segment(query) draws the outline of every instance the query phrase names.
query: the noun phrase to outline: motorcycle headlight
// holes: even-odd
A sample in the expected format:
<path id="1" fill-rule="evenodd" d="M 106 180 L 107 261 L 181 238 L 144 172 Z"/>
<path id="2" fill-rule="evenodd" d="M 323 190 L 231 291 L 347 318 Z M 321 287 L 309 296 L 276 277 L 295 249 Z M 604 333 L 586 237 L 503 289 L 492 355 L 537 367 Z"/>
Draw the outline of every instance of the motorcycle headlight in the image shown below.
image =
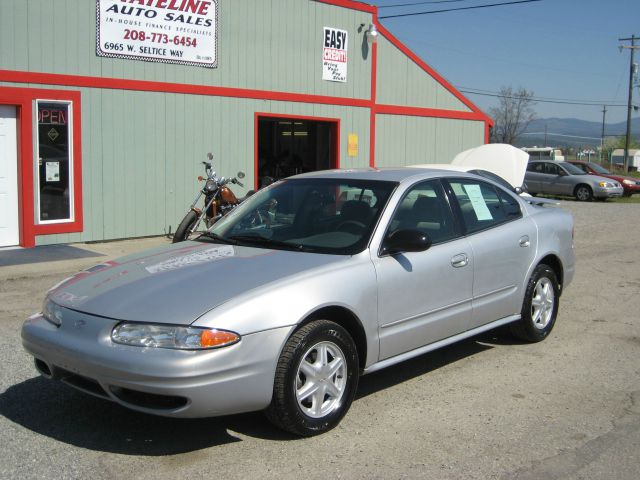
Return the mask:
<path id="1" fill-rule="evenodd" d="M 205 184 L 205 188 L 208 192 L 212 192 L 216 190 L 217 189 L 217 185 L 215 181 L 210 179 L 211 180 L 207 180 Z"/>
<path id="2" fill-rule="evenodd" d="M 111 339 L 115 343 L 133 346 L 162 348 L 184 350 L 199 350 L 219 348 L 232 345 L 240 341 L 240 335 L 230 331 L 197 327 L 189 327 L 140 323 L 122 322 L 114 327 L 111 334 Z"/>

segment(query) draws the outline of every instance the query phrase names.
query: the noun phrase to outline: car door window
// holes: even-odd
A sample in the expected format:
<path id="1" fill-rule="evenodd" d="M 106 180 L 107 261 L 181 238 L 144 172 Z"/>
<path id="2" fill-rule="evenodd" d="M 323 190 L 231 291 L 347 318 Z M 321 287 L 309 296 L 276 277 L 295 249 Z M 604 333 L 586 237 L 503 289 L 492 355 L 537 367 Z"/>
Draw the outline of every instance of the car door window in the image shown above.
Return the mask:
<path id="1" fill-rule="evenodd" d="M 544 164 L 542 163 L 529 163 L 527 166 L 527 171 L 537 173 L 544 173 Z"/>
<path id="2" fill-rule="evenodd" d="M 561 172 L 559 167 L 556 165 L 549 162 L 545 164 L 545 172 L 546 174 L 555 175 L 555 176 L 560 175 Z"/>
<path id="3" fill-rule="evenodd" d="M 500 189 L 484 182 L 464 179 L 448 181 L 459 206 L 467 233 L 472 233 L 486 229 L 520 217 L 522 216 L 518 202 Z"/>
<path id="4" fill-rule="evenodd" d="M 417 184 L 406 193 L 395 212 L 390 224 L 388 235 L 398 230 L 407 229 L 415 229 L 428 234 L 434 244 L 450 240 L 456 236 L 454 225 L 454 219 L 443 188 L 439 181 L 428 181 Z"/>

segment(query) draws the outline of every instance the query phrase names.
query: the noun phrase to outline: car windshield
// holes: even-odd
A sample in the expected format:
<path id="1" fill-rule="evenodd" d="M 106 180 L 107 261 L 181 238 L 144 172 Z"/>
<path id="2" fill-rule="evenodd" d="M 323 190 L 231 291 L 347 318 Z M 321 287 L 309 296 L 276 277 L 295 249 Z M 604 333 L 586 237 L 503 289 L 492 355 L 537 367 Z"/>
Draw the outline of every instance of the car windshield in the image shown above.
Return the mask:
<path id="1" fill-rule="evenodd" d="M 597 164 L 593 163 L 589 163 L 589 166 L 598 173 L 605 174 L 609 174 L 612 172 L 610 172 L 605 168 Z"/>
<path id="2" fill-rule="evenodd" d="M 218 222 L 199 238 L 200 241 L 210 241 L 263 248 L 348 255 L 358 253 L 366 248 L 378 219 L 397 183 L 385 181 L 357 180 L 322 178 L 286 179 L 256 193 Z"/>
<path id="3" fill-rule="evenodd" d="M 572 164 L 565 162 L 561 164 L 563 165 L 562 166 L 569 174 L 574 175 L 585 175 L 585 172 L 580 168 Z"/>

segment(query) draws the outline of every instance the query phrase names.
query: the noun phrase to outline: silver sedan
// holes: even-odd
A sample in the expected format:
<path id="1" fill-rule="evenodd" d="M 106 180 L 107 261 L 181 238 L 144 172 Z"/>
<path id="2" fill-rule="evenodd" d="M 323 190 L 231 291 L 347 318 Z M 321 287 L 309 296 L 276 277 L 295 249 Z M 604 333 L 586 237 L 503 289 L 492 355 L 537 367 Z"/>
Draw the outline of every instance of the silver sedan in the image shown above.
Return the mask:
<path id="1" fill-rule="evenodd" d="M 199 238 L 99 265 L 64 281 L 49 291 L 41 311 L 23 323 L 22 342 L 41 374 L 81 390 L 138 411 L 173 417 L 204 417 L 263 410 L 275 425 L 299 435 L 315 435 L 336 426 L 352 404 L 360 376 L 508 323 L 514 335 L 531 342 L 541 341 L 552 331 L 558 312 L 560 295 L 573 278 L 575 261 L 572 237 L 573 217 L 559 208 L 537 205 L 486 179 L 464 172 L 404 168 L 387 170 L 333 171 L 312 173 L 286 179 L 256 193 Z"/>
<path id="2" fill-rule="evenodd" d="M 548 194 L 573 196 L 580 201 L 589 201 L 594 198 L 601 199 L 620 197 L 623 193 L 623 186 L 614 179 L 586 174 L 583 170 L 567 162 L 551 161 L 531 161 L 528 165 L 525 180 L 527 191 L 532 194 Z"/>

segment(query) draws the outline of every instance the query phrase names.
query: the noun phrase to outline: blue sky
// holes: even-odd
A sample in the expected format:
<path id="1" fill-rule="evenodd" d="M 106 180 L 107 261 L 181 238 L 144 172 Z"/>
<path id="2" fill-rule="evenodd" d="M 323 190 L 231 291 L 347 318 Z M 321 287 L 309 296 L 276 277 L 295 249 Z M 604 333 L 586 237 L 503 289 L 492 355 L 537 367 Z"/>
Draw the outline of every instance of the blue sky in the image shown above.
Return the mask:
<path id="1" fill-rule="evenodd" d="M 537 2 L 507 6 L 380 20 L 392 33 L 455 86 L 496 92 L 502 86 L 525 87 L 539 97 L 576 100 L 603 101 L 626 105 L 628 92 L 629 50 L 618 51 L 618 39 L 640 34 L 640 0 L 544 0 Z M 538 118 L 559 117 L 602 122 L 602 106 L 580 106 L 537 103 L 535 107 Z M 438 3 L 396 8 L 380 8 L 378 16 L 496 3 L 507 0 L 462 0 L 446 3 Z M 608 107 L 607 124 L 626 120 L 626 107 Z M 485 111 L 497 102 L 495 98 L 467 94 L 468 98 Z M 379 7 L 403 3 L 412 3 L 419 0 L 368 0 Z M 634 104 L 640 104 L 640 92 L 637 87 L 634 92 Z M 636 50 L 636 62 L 640 62 L 640 51 Z M 633 119 L 640 121 L 638 113 L 633 113 Z"/>

